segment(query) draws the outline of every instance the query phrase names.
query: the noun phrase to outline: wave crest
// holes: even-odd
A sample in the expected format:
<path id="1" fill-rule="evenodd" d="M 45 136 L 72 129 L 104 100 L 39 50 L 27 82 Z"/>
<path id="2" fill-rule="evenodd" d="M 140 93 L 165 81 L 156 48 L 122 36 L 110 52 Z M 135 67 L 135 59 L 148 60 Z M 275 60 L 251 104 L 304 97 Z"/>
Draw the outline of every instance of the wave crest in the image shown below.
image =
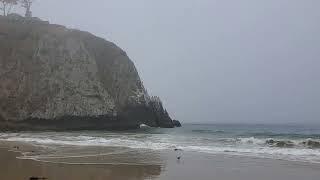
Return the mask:
<path id="1" fill-rule="evenodd" d="M 307 141 L 303 141 L 302 144 L 307 147 L 310 148 L 320 148 L 320 142 L 318 141 L 313 140 L 309 139 Z"/>
<path id="2" fill-rule="evenodd" d="M 266 140 L 266 144 L 267 144 L 274 147 L 287 148 L 293 148 L 295 146 L 294 142 L 287 140 L 278 140 L 268 139 L 270 140 Z"/>

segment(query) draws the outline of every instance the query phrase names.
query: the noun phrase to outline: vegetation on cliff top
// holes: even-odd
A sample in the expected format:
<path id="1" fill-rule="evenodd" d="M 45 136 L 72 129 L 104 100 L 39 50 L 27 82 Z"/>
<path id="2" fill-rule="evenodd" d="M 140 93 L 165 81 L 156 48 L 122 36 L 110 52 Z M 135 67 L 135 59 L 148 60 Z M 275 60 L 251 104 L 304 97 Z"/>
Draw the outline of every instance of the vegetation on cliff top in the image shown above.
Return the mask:
<path id="1" fill-rule="evenodd" d="M 0 10 L 2 11 L 2 15 L 5 16 L 6 16 L 11 13 L 12 10 L 14 6 L 19 5 L 25 9 L 25 17 L 32 17 L 31 7 L 34 1 L 35 0 L 0 0 Z"/>

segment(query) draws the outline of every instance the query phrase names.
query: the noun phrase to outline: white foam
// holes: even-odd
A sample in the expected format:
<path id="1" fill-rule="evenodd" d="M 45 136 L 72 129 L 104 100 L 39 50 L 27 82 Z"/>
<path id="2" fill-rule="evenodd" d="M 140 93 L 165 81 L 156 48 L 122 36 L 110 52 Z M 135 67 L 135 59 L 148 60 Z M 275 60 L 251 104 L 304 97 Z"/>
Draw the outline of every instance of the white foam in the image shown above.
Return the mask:
<path id="1" fill-rule="evenodd" d="M 131 139 L 119 138 L 106 139 L 101 137 L 79 136 L 77 137 L 64 137 L 60 139 L 55 139 L 36 137 L 29 138 L 27 137 L 9 137 L 4 140 L 9 141 L 28 142 L 38 144 L 55 145 L 53 144 L 60 145 L 82 146 L 104 146 L 109 147 L 107 146 L 118 147 L 125 147 L 143 149 L 152 149 L 156 150 L 167 149 L 172 147 L 172 145 L 168 143 L 158 142 L 153 142 L 149 140 L 143 141 L 133 140 Z"/>
<path id="2" fill-rule="evenodd" d="M 238 141 L 242 143 L 253 144 L 255 144 L 260 145 L 265 143 L 267 141 L 263 139 L 258 139 L 254 137 L 249 137 L 251 138 L 237 138 Z"/>
<path id="3" fill-rule="evenodd" d="M 103 134 L 100 136 L 96 136 L 92 134 L 88 135 L 78 135 L 70 133 L 58 134 L 60 133 L 28 133 L 20 134 L 12 133 L 10 134 L 0 134 L 0 139 L 8 141 L 15 141 L 26 142 L 43 145 L 60 145 L 83 146 L 127 147 L 137 149 L 166 150 L 171 150 L 174 148 L 179 148 L 187 151 L 216 154 L 223 154 L 240 155 L 260 157 L 312 162 L 320 162 L 320 149 L 309 149 L 305 147 L 284 148 L 272 147 L 265 144 L 267 139 L 256 138 L 252 137 L 248 138 L 227 138 L 222 141 L 218 139 L 212 139 L 204 138 L 202 141 L 201 137 L 188 137 L 175 135 L 159 134 Z M 290 140 L 296 144 L 301 144 L 302 140 Z"/>

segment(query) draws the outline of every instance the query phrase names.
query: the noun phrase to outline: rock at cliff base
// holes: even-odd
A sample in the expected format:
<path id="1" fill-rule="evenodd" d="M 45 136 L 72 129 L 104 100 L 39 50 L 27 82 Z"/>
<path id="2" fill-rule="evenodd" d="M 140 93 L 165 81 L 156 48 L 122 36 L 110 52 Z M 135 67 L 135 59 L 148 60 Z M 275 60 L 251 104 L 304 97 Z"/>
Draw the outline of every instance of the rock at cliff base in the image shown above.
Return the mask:
<path id="1" fill-rule="evenodd" d="M 181 121 L 175 120 L 173 120 L 173 125 L 176 127 L 182 127 L 182 126 L 180 122 Z"/>

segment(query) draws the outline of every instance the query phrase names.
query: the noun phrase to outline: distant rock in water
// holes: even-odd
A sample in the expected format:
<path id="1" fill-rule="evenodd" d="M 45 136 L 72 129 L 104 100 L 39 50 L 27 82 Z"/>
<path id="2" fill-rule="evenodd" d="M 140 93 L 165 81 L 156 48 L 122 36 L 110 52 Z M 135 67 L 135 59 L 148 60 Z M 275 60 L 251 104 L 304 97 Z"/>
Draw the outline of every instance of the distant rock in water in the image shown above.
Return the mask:
<path id="1" fill-rule="evenodd" d="M 173 120 L 173 125 L 176 127 L 181 127 L 182 126 L 180 122 L 181 121 L 175 120 Z"/>
<path id="2" fill-rule="evenodd" d="M 140 124 L 145 124 L 149 126 L 171 128 L 175 126 L 159 97 L 150 97 L 145 89 L 134 65 L 125 52 L 113 43 L 86 32 L 68 29 L 63 26 L 49 24 L 36 18 L 29 20 L 14 14 L 7 17 L 0 16 L 0 130 L 74 130 L 107 129 L 111 130 L 139 128 Z"/>

